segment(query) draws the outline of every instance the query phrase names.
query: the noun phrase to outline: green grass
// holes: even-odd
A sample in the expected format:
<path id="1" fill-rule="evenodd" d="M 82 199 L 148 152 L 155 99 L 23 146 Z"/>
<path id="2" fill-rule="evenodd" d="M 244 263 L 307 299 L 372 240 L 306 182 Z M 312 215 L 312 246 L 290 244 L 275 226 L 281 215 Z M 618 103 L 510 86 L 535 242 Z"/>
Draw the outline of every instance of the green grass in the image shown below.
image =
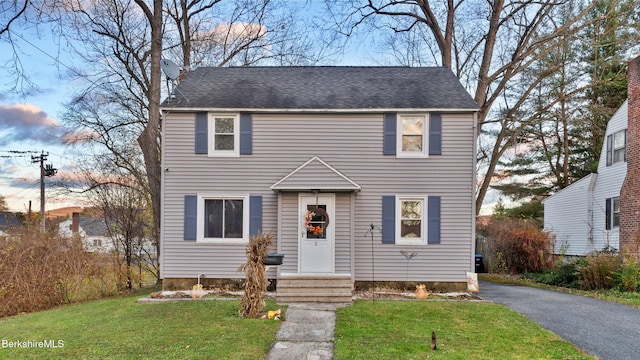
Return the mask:
<path id="1" fill-rule="evenodd" d="M 552 333 L 531 322 L 521 315 L 502 306 L 490 303 L 436 301 L 356 301 L 353 306 L 338 309 L 336 330 L 335 359 L 497 359 L 595 359 L 577 350 L 572 344 L 564 341 Z M 430 347 L 432 330 L 437 333 L 437 351 L 432 351 Z"/>
<path id="2" fill-rule="evenodd" d="M 75 304 L 46 311 L 0 319 L 0 340 L 15 341 L 63 340 L 64 347 L 51 349 L 19 349 L 0 348 L 0 359 L 39 359 L 48 358 L 115 359 L 263 359 L 267 354 L 280 322 L 238 318 L 239 300 L 180 301 L 137 305 L 136 300 L 140 295 Z M 508 308 L 493 303 L 445 301 L 413 301 L 361 300 L 337 311 L 335 359 L 595 359 L 578 350 L 573 346 Z M 430 351 L 431 331 L 436 331 L 438 339 L 438 350 Z M 268 302 L 268 310 L 278 308 L 273 302 Z"/>
<path id="3" fill-rule="evenodd" d="M 182 301 L 147 304 L 136 304 L 139 295 L 97 301 L 63 307 L 52 310 L 0 319 L 0 340 L 15 341 L 63 340 L 64 346 L 60 348 L 41 349 L 37 348 L 22 349 L 0 348 L 0 359 L 39 359 L 48 358 L 106 359 L 260 359 L 266 356 L 280 324 L 276 321 L 238 318 L 239 300 Z M 274 309 L 276 305 L 269 301 L 268 310 Z"/>

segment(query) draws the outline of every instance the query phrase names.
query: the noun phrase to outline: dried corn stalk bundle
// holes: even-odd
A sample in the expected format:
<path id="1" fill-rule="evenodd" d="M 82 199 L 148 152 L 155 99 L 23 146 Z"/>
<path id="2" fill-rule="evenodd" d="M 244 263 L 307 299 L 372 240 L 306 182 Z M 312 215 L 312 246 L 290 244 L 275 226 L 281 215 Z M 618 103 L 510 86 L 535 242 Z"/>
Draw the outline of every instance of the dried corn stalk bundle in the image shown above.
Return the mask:
<path id="1" fill-rule="evenodd" d="M 239 312 L 239 317 L 259 318 L 261 312 L 265 307 L 263 296 L 268 284 L 268 280 L 265 271 L 265 267 L 262 261 L 267 254 L 273 241 L 271 233 L 260 233 L 250 237 L 249 243 L 246 248 L 247 262 L 240 266 L 239 271 L 243 271 L 247 277 L 244 286 L 244 294 L 241 301 L 241 306 Z"/>

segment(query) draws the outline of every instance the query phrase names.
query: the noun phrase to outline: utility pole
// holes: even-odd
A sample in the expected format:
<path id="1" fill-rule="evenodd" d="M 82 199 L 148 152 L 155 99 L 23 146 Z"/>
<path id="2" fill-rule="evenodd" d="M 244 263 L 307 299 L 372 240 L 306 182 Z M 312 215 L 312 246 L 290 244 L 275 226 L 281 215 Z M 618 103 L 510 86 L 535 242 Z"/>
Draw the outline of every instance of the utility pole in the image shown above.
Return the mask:
<path id="1" fill-rule="evenodd" d="M 45 232 L 45 189 L 44 180 L 45 176 L 48 177 L 53 176 L 57 173 L 57 169 L 53 168 L 53 164 L 48 164 L 45 166 L 44 162 L 46 161 L 49 154 L 43 151 L 39 156 L 32 156 L 32 163 L 40 162 L 40 226 L 43 233 Z"/>

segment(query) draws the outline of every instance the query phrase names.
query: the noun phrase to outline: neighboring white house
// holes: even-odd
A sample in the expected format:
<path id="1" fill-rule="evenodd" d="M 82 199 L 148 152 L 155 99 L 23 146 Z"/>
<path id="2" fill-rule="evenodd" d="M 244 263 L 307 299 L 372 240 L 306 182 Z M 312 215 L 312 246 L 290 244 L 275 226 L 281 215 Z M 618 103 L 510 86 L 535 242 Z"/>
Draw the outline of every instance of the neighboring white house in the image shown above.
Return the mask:
<path id="1" fill-rule="evenodd" d="M 82 238 L 85 250 L 92 252 L 109 252 L 114 250 L 115 248 L 112 240 L 108 233 L 107 225 L 104 218 L 99 218 L 82 216 L 78 213 L 73 213 L 71 219 L 65 220 L 59 224 L 59 234 L 63 236 L 70 237 L 77 233 Z"/>
<path id="2" fill-rule="evenodd" d="M 620 199 L 620 192 L 627 170 L 626 152 L 627 142 L 627 134 L 628 102 L 625 101 L 608 123 L 597 172 L 589 175 L 544 200 L 544 229 L 554 235 L 556 239 L 555 253 L 582 256 L 594 251 L 609 248 L 619 249 Z"/>

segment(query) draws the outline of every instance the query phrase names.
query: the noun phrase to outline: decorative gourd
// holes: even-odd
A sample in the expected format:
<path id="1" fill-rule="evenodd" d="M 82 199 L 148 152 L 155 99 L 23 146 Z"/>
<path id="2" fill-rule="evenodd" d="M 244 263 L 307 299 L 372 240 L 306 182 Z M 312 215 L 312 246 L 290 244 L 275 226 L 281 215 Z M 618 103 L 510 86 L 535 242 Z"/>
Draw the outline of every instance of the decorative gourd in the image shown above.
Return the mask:
<path id="1" fill-rule="evenodd" d="M 426 286 L 423 284 L 419 284 L 417 285 L 416 286 L 416 292 L 415 290 L 416 299 L 418 299 L 422 300 L 427 298 L 428 296 L 428 291 L 426 290 Z"/>

